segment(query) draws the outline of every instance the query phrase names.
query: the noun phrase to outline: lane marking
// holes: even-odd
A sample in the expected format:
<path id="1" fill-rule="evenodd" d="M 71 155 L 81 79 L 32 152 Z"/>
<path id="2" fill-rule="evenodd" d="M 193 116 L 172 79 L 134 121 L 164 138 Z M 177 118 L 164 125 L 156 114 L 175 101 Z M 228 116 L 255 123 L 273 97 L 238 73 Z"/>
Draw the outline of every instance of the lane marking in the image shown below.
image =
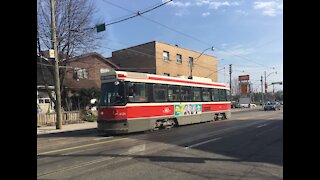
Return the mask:
<path id="1" fill-rule="evenodd" d="M 260 128 L 268 125 L 269 124 L 265 124 L 257 126 L 257 128 Z"/>
<path id="2" fill-rule="evenodd" d="M 226 128 L 214 131 L 214 132 L 208 134 L 208 136 L 217 135 L 219 135 L 231 130 L 235 129 L 239 129 L 248 127 L 253 126 L 257 124 L 262 124 L 263 122 L 256 121 L 258 122 L 254 122 L 243 125 L 241 125 L 234 127 Z"/>
<path id="3" fill-rule="evenodd" d="M 39 155 L 43 155 L 53 153 L 64 151 L 69 150 L 76 149 L 84 147 L 87 147 L 95 145 L 107 143 L 112 142 L 123 140 L 128 139 L 130 138 L 123 138 L 121 139 L 117 139 L 106 141 L 100 142 L 89 144 L 78 146 L 67 148 L 55 150 L 45 152 L 41 153 L 38 153 L 37 156 Z"/>
<path id="4" fill-rule="evenodd" d="M 115 159 L 117 157 L 105 157 L 107 158 L 98 159 L 87 162 L 86 162 L 79 164 L 67 167 L 65 167 L 51 171 L 42 173 L 43 174 L 37 175 L 37 177 L 44 176 L 46 175 L 55 173 L 60 172 L 72 170 L 78 168 L 80 168 L 94 164 L 109 160 Z M 128 160 L 133 159 L 133 157 L 125 157 L 121 158 L 121 156 L 118 161 L 114 161 L 110 163 L 112 163 L 117 163 Z M 133 151 L 131 152 L 118 154 L 121 155 L 129 155 L 134 154 L 139 152 L 141 151 Z M 145 144 L 142 144 L 144 147 L 145 150 Z M 139 146 L 138 144 L 137 148 Z M 107 164 L 108 166 L 109 164 L 109 163 Z"/>
<path id="5" fill-rule="evenodd" d="M 91 161 L 77 165 L 72 166 L 68 167 L 65 167 L 51 171 L 47 172 L 37 175 L 37 177 L 45 176 L 46 175 L 59 172 L 64 171 L 70 170 L 81 167 L 86 166 L 97 163 L 112 159 L 115 157 L 106 157 L 108 158 L 104 158 Z"/>
<path id="6" fill-rule="evenodd" d="M 255 135 L 258 136 L 259 136 L 267 132 L 275 129 L 280 127 L 281 126 L 277 126 L 273 127 L 264 131 L 263 131 L 259 133 Z"/>
<path id="7" fill-rule="evenodd" d="M 71 155 L 74 154 L 85 151 L 89 151 L 94 150 L 100 148 L 98 147 L 94 147 L 96 148 L 85 149 L 77 151 L 75 151 L 68 153 L 60 154 L 63 156 Z"/>
<path id="8" fill-rule="evenodd" d="M 219 138 L 215 138 L 210 140 L 205 141 L 195 144 L 185 147 L 185 149 L 187 149 L 202 145 L 207 143 L 221 139 L 222 139 L 220 136 Z"/>
<path id="9" fill-rule="evenodd" d="M 113 138 L 113 136 L 109 136 L 107 137 L 103 137 L 94 139 L 92 139 L 96 141 L 104 139 L 109 139 Z"/>

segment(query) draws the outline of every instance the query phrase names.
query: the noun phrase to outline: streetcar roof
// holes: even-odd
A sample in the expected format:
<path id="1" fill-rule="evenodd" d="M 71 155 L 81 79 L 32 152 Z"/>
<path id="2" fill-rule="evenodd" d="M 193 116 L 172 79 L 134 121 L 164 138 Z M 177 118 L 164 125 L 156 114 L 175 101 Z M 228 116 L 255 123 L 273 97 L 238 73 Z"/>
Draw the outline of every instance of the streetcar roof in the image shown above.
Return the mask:
<path id="1" fill-rule="evenodd" d="M 120 71 L 110 71 L 106 72 L 101 72 L 101 77 L 106 76 L 110 76 L 110 75 L 114 77 L 114 79 L 121 79 L 127 81 L 138 82 L 153 83 L 157 83 L 175 85 L 193 86 L 196 87 L 206 87 L 211 88 L 215 87 L 216 88 L 229 89 L 227 85 L 227 84 L 224 83 L 212 82 L 212 80 L 208 78 L 194 77 L 194 79 L 189 79 L 181 77 L 174 77 L 166 76 L 151 74 L 134 72 Z M 103 82 L 103 77 L 102 80 Z"/>

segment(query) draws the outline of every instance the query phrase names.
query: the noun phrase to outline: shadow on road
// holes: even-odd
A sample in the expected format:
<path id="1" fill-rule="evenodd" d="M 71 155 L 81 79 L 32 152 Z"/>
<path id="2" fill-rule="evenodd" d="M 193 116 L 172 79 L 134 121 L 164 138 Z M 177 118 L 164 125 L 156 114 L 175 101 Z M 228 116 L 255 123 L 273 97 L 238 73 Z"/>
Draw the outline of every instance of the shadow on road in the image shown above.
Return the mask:
<path id="1" fill-rule="evenodd" d="M 97 133 L 97 128 L 94 128 L 90 129 L 77 130 L 71 131 L 61 132 L 46 134 L 38 134 L 37 137 L 38 138 L 56 137 L 74 137 L 85 136 L 89 135 L 92 136 L 92 135 Z"/>

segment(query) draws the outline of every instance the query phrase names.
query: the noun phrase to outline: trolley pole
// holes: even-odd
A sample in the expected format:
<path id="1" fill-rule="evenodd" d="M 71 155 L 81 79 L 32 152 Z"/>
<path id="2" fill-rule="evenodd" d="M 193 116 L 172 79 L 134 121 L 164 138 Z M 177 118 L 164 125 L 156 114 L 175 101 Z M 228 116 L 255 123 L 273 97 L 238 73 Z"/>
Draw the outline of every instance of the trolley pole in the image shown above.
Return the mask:
<path id="1" fill-rule="evenodd" d="M 56 100 L 55 106 L 56 114 L 56 129 L 62 129 L 62 122 L 61 103 L 60 85 L 59 72 L 59 56 L 57 47 L 56 42 L 56 34 L 55 17 L 54 0 L 51 0 L 51 19 L 52 37 L 52 45 L 54 49 L 54 54 L 55 61 L 54 66 L 55 78 L 54 76 Z"/>
<path id="2" fill-rule="evenodd" d="M 192 74 L 193 63 L 193 59 L 189 59 L 190 70 L 190 74 L 189 79 L 193 79 Z"/>

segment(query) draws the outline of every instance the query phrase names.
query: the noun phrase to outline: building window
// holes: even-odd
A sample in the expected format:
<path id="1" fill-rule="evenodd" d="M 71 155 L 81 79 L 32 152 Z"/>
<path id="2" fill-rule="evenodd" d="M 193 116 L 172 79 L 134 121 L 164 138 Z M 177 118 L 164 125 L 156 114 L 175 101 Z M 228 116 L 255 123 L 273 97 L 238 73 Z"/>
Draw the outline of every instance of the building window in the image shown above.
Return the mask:
<path id="1" fill-rule="evenodd" d="M 191 63 L 192 65 L 193 63 L 193 57 L 189 57 L 189 67 Z"/>
<path id="2" fill-rule="evenodd" d="M 39 104 L 49 104 L 50 102 L 50 98 L 39 98 L 38 101 Z"/>
<path id="3" fill-rule="evenodd" d="M 165 51 L 163 51 L 163 60 L 168 61 L 169 61 L 169 52 Z"/>
<path id="4" fill-rule="evenodd" d="M 178 64 L 182 64 L 182 55 L 181 54 L 177 54 L 176 57 L 176 61 Z"/>
<path id="5" fill-rule="evenodd" d="M 83 68 L 75 68 L 75 79 L 88 79 L 88 73 L 87 69 Z"/>
<path id="6" fill-rule="evenodd" d="M 170 73 L 164 73 L 164 76 L 170 76 Z"/>

